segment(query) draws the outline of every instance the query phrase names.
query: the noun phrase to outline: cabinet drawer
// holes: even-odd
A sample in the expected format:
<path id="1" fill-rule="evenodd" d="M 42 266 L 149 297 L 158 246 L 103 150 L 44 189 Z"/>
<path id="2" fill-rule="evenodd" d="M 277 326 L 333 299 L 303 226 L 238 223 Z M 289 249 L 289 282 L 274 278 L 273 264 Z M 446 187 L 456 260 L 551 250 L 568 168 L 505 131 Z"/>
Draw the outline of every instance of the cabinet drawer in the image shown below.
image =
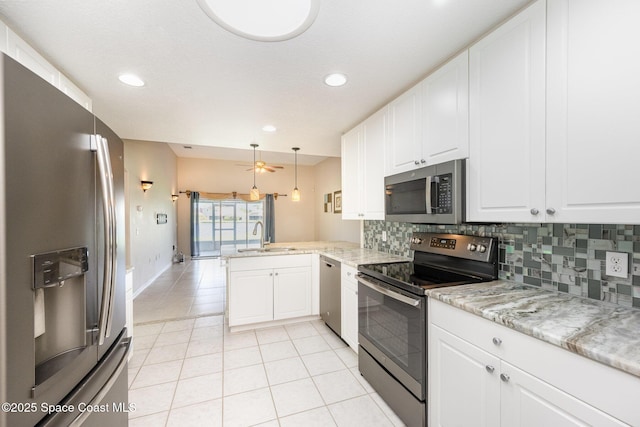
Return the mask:
<path id="1" fill-rule="evenodd" d="M 233 258 L 228 259 L 228 267 L 231 272 L 236 271 L 245 271 L 265 269 L 276 268 L 303 267 L 309 266 L 310 267 L 312 263 L 311 259 L 312 255 L 310 254 L 294 254 L 290 255 L 268 255 Z"/>
<path id="2" fill-rule="evenodd" d="M 637 409 L 636 396 L 640 396 L 640 378 L 605 365 L 546 342 L 521 333 L 478 316 L 433 299 L 429 299 L 429 322 L 463 339 L 567 393 L 631 425 L 640 425 L 640 413 Z M 499 339 L 499 344 L 494 344 L 494 338 Z"/>

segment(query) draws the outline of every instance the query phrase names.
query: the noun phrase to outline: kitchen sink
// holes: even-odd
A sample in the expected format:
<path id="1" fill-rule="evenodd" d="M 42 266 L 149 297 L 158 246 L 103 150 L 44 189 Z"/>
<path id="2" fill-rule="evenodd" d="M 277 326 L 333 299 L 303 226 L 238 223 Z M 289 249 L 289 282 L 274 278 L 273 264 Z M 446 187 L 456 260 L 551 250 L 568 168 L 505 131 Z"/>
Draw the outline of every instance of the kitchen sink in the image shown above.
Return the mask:
<path id="1" fill-rule="evenodd" d="M 266 247 L 264 248 L 248 248 L 238 249 L 237 252 L 240 253 L 249 253 L 256 252 L 254 253 L 273 252 L 286 252 L 296 250 L 296 248 L 290 247 Z"/>

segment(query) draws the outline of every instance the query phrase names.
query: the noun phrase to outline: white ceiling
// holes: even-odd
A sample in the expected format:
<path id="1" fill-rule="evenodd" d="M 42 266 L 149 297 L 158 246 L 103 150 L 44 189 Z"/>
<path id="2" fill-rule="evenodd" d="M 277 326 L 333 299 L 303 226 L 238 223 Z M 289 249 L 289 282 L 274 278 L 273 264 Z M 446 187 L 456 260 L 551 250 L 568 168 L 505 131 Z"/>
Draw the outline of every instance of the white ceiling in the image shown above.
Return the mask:
<path id="1" fill-rule="evenodd" d="M 424 77 L 428 72 L 528 3 L 526 0 L 321 0 L 318 17 L 308 31 L 290 41 L 262 42 L 244 39 L 225 30 L 209 19 L 194 0 L 1 0 L 0 18 L 88 94 L 93 99 L 93 111 L 124 139 L 168 142 L 179 156 L 216 156 L 216 151 L 245 161 L 251 158 L 249 143 L 256 142 L 262 152 L 284 153 L 268 161 L 292 163 L 294 146 L 300 147 L 299 158 L 301 164 L 313 164 L 327 156 L 339 156 L 341 135 Z M 116 78 L 123 72 L 136 73 L 147 83 L 142 89 L 125 86 Z M 330 88 L 323 83 L 324 76 L 332 72 L 343 72 L 350 78 L 342 88 Z M 241 152 L 218 151 L 198 146 L 240 148 Z M 269 135 L 260 129 L 266 124 L 274 124 L 279 130 Z M 198 148 L 185 155 L 184 144 Z"/>

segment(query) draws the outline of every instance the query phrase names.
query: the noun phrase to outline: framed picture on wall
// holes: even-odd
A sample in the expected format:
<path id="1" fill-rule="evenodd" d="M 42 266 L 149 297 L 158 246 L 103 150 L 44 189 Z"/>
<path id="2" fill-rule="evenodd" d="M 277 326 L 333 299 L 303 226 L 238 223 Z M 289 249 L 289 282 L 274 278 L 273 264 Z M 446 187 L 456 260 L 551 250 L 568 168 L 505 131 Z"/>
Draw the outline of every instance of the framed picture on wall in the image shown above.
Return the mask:
<path id="1" fill-rule="evenodd" d="M 334 213 L 342 213 L 342 196 L 341 191 L 335 191 L 334 194 Z"/>
<path id="2" fill-rule="evenodd" d="M 332 197 L 333 199 L 332 193 L 328 193 L 324 195 L 324 212 L 327 213 L 332 211 L 331 206 L 332 208 Z"/>

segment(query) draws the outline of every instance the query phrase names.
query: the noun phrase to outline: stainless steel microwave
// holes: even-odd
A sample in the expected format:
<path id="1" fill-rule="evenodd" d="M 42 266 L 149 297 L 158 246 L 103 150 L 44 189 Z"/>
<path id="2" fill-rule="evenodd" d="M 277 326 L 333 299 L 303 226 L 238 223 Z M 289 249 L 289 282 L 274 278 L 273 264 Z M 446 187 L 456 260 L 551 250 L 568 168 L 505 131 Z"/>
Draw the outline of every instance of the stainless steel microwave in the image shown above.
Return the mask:
<path id="1" fill-rule="evenodd" d="M 392 221 L 419 223 L 446 224 L 457 224 L 464 221 L 465 205 L 465 160 L 455 160 L 439 164 L 427 166 L 422 168 L 385 177 L 385 220 Z"/>

